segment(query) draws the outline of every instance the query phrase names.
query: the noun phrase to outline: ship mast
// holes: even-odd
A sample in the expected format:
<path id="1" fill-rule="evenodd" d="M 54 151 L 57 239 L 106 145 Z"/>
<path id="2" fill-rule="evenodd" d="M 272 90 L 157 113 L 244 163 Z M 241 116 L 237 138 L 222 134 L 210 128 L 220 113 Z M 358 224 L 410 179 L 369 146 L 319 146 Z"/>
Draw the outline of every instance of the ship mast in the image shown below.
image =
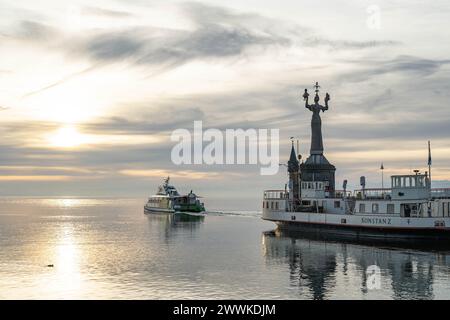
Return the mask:
<path id="1" fill-rule="evenodd" d="M 430 188 L 431 190 L 431 176 L 432 178 L 431 171 L 432 160 L 431 155 L 431 148 L 430 141 L 428 141 L 428 162 L 429 174 Z"/>

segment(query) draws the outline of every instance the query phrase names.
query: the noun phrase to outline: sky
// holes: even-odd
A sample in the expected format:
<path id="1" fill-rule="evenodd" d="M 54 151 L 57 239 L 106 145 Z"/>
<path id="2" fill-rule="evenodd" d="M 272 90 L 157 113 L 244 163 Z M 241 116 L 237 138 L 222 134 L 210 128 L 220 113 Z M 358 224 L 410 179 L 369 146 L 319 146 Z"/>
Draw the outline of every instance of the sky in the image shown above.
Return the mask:
<path id="1" fill-rule="evenodd" d="M 18 1 L 0 0 L 0 196 L 125 197 L 145 197 L 153 193 L 163 177 L 170 174 L 173 182 L 183 193 L 193 189 L 215 208 L 258 210 L 263 189 L 283 189 L 287 178 L 284 166 L 275 176 L 261 176 L 258 165 L 174 165 L 170 157 L 174 143 L 170 139 L 172 131 L 182 128 L 193 130 L 193 121 L 203 121 L 204 128 L 256 128 L 280 129 L 280 162 L 288 161 L 291 136 L 300 141 L 300 152 L 305 158 L 309 153 L 311 113 L 305 109 L 301 96 L 306 87 L 313 92 L 313 84 L 318 80 L 322 88 L 321 94 L 331 93 L 330 109 L 321 115 L 326 158 L 337 167 L 336 185 L 347 179 L 350 187 L 358 187 L 360 175 L 366 175 L 368 187 L 381 187 L 380 163 L 384 164 L 385 182 L 390 174 L 410 173 L 414 169 L 427 170 L 427 140 L 432 142 L 434 187 L 450 186 L 450 3 L 446 1 L 305 1 L 255 1 L 118 1 Z"/>

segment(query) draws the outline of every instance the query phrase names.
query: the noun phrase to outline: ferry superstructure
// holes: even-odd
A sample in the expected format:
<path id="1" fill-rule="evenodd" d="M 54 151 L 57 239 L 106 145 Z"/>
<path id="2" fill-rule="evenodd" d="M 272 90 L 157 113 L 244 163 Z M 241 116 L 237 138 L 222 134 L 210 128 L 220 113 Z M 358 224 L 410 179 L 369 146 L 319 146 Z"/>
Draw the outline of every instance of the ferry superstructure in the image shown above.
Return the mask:
<path id="1" fill-rule="evenodd" d="M 308 105 L 309 94 L 306 89 L 303 96 L 306 102 L 305 107 L 313 113 L 311 124 L 311 145 L 310 154 L 305 162 L 299 163 L 301 156 L 297 156 L 293 142 L 288 165 L 289 184 L 282 190 L 268 190 L 264 191 L 262 218 L 274 222 L 282 229 L 335 234 L 343 237 L 408 241 L 415 239 L 450 241 L 450 189 L 432 189 L 430 173 L 416 170 L 409 175 L 391 175 L 391 188 L 370 189 L 365 187 L 366 183 L 364 175 L 360 178 L 361 190 L 346 191 L 347 181 L 343 182 L 343 190 L 335 190 L 335 168 L 326 158 L 323 153 L 320 112 L 328 110 L 329 93 L 326 94 L 325 107 L 319 104 L 319 87 L 316 82 L 314 104 Z"/>

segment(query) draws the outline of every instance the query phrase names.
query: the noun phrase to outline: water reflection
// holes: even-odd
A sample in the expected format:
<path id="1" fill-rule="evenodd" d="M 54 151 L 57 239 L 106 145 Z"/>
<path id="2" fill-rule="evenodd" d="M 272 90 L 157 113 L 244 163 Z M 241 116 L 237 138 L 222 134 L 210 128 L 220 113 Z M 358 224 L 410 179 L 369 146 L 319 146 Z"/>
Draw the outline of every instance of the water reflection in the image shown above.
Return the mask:
<path id="1" fill-rule="evenodd" d="M 39 299 L 195 299 L 311 299 L 434 298 L 441 299 L 450 297 L 450 256 L 448 252 L 431 252 L 375 247 L 301 238 L 281 233 L 265 233 L 261 243 L 261 231 L 273 229 L 273 224 L 252 216 L 216 214 L 200 217 L 161 215 L 146 216 L 142 211 L 142 199 L 0 199 L 0 298 Z M 375 264 L 381 269 L 381 290 L 372 290 L 367 284 L 366 268 Z"/>
<path id="2" fill-rule="evenodd" d="M 174 240 L 178 236 L 186 236 L 195 237 L 195 233 L 201 226 L 204 221 L 205 217 L 203 216 L 193 216 L 185 214 L 147 214 L 147 219 L 149 223 L 150 229 L 159 233 L 160 237 L 167 243 Z"/>
<path id="3" fill-rule="evenodd" d="M 57 244 L 55 245 L 53 254 L 48 256 L 50 259 L 53 255 L 52 263 L 48 267 L 54 268 L 55 272 L 52 281 L 48 281 L 46 290 L 55 292 L 62 289 L 63 287 L 66 292 L 76 292 L 80 291 L 83 281 L 80 269 L 80 257 L 81 255 L 77 239 L 74 236 L 74 229 L 71 224 L 61 225 L 61 228 L 56 236 Z"/>
<path id="4" fill-rule="evenodd" d="M 406 299 L 427 299 L 440 298 L 441 292 L 435 292 L 435 288 L 443 280 L 448 281 L 450 265 L 450 251 L 440 251 L 434 252 L 405 249 L 370 246 L 348 243 L 326 241 L 278 230 L 263 233 L 263 250 L 267 263 L 286 264 L 289 269 L 289 279 L 291 286 L 296 287 L 300 295 L 305 296 L 308 292 L 313 299 L 338 298 L 343 294 L 347 298 L 383 298 Z M 379 277 L 380 285 L 374 289 L 370 287 L 367 271 L 370 266 L 377 266 L 380 271 Z"/>

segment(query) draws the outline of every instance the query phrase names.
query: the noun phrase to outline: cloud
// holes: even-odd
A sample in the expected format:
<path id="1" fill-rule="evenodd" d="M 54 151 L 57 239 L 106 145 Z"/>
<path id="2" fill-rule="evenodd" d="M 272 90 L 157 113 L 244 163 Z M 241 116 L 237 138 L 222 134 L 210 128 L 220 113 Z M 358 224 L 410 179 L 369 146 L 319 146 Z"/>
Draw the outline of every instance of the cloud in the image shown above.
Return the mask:
<path id="1" fill-rule="evenodd" d="M 314 48 L 322 46 L 335 50 L 351 49 L 356 50 L 376 47 L 398 45 L 397 41 L 367 41 L 333 40 L 316 33 L 313 29 L 296 24 L 273 19 L 252 13 L 241 13 L 222 7 L 203 4 L 195 2 L 189 2 L 178 5 L 184 15 L 194 26 L 189 29 L 177 29 L 159 28 L 152 26 L 150 21 L 147 25 L 131 25 L 109 31 L 91 29 L 87 35 L 79 34 L 68 37 L 62 31 L 48 25 L 28 20 L 21 21 L 15 35 L 21 40 L 52 44 L 52 50 L 63 50 L 72 58 L 90 58 L 95 64 L 104 63 L 112 63 L 125 60 L 134 65 L 141 66 L 159 67 L 163 72 L 195 60 L 210 61 L 241 57 L 251 48 L 258 48 L 259 51 L 275 47 L 288 48 L 294 46 L 301 48 Z M 85 7 L 82 12 L 109 17 L 128 17 L 131 13 L 95 7 Z M 63 82 L 52 83 L 42 89 L 50 88 Z"/>
<path id="2" fill-rule="evenodd" d="M 35 42 L 40 42 L 49 41 L 59 36 L 59 32 L 55 28 L 45 24 L 34 21 L 24 20 L 19 22 L 18 26 L 16 29 L 14 36 L 20 39 Z"/>
<path id="3" fill-rule="evenodd" d="M 191 33 L 187 33 L 174 38 L 168 41 L 166 40 L 155 48 L 151 48 L 136 62 L 148 64 L 167 64 L 178 65 L 196 59 L 205 59 L 212 58 L 231 57 L 241 55 L 248 47 L 255 46 L 286 45 L 290 42 L 288 39 L 266 35 L 261 36 L 253 34 L 248 30 L 229 26 L 211 25 L 211 26 L 197 30 Z"/>
<path id="4" fill-rule="evenodd" d="M 83 75 L 90 72 L 94 70 L 99 66 L 95 65 L 94 65 L 77 72 L 70 74 L 55 82 L 49 84 L 44 87 L 40 88 L 37 90 L 29 92 L 23 95 L 22 98 L 27 98 L 36 95 L 40 93 L 58 86 L 63 84 L 81 75 Z"/>
<path id="5" fill-rule="evenodd" d="M 334 50 L 349 49 L 361 49 L 377 47 L 399 45 L 397 41 L 365 41 L 331 40 L 316 34 L 313 30 L 297 25 L 292 25 L 255 14 L 245 13 L 237 13 L 226 8 L 189 2 L 182 5 L 184 13 L 196 25 L 193 30 L 167 30 L 148 27 L 135 28 L 112 34 L 106 33 L 88 40 L 85 50 L 94 59 L 112 61 L 116 59 L 135 58 L 135 63 L 143 65 L 163 65 L 173 68 L 193 60 L 236 57 L 242 55 L 248 49 L 252 47 L 268 48 L 272 46 L 288 47 L 294 45 L 302 47 L 309 47 L 326 46 Z"/>
<path id="6" fill-rule="evenodd" d="M 367 60 L 351 61 L 357 65 L 359 69 L 346 73 L 341 76 L 341 79 L 346 81 L 359 82 L 367 80 L 375 76 L 379 76 L 389 74 L 402 74 L 406 76 L 413 76 L 424 77 L 429 76 L 439 71 L 441 67 L 450 64 L 450 60 L 446 59 L 438 60 L 440 59 L 428 59 L 406 55 L 401 55 L 391 59 Z"/>
<path id="7" fill-rule="evenodd" d="M 186 15 L 193 21 L 196 26 L 193 30 L 176 30 L 155 28 L 150 26 L 132 28 L 119 32 L 102 34 L 87 40 L 85 51 L 93 58 L 99 60 L 112 60 L 134 57 L 137 64 L 146 65 L 164 65 L 177 66 L 196 59 L 217 58 L 239 56 L 248 48 L 254 46 L 265 47 L 273 45 L 288 46 L 291 40 L 281 35 L 275 34 L 268 29 L 248 26 L 248 23 L 243 23 L 247 15 L 236 14 L 226 9 L 191 3 L 182 6 Z M 262 16 L 257 19 L 263 20 Z"/>
<path id="8" fill-rule="evenodd" d="M 97 7 L 87 6 L 82 8 L 81 13 L 84 14 L 100 16 L 111 18 L 129 18 L 134 16 L 135 15 L 130 12 L 126 11 L 113 10 L 104 8 Z"/>
<path id="9" fill-rule="evenodd" d="M 88 131 L 96 133 L 113 134 L 149 134 L 162 133 L 180 128 L 191 127 L 194 121 L 199 120 L 203 120 L 205 116 L 204 112 L 198 108 L 193 108 L 180 105 L 172 105 L 158 108 L 158 112 L 141 110 L 143 113 L 141 118 L 146 120 L 131 120 L 124 117 L 112 117 L 100 119 L 97 121 L 84 124 L 82 128 Z"/>
<path id="10" fill-rule="evenodd" d="M 20 181 L 47 181 L 45 182 L 52 181 L 64 181 L 72 179 L 70 178 L 72 177 L 64 176 L 55 176 L 53 175 L 49 176 L 43 175 L 25 176 L 15 175 L 7 176 L 3 175 L 1 176 L 0 177 L 0 181 L 4 181 L 9 182 L 13 181 L 17 182 Z"/>
<path id="11" fill-rule="evenodd" d="M 88 41 L 86 49 L 89 54 L 95 59 L 105 61 L 116 60 L 136 55 L 141 51 L 144 46 L 144 41 L 141 39 L 136 39 L 132 36 L 128 35 L 126 34 L 111 34 L 99 35 Z"/>
<path id="12" fill-rule="evenodd" d="M 169 176 L 172 178 L 186 178 L 195 180 L 216 179 L 223 179 L 223 172 L 215 172 L 209 171 L 201 172 L 203 171 L 185 170 L 171 170 L 149 169 L 125 169 L 118 172 L 123 175 L 135 177 L 146 178 L 150 177 L 157 178 L 165 177 Z M 240 176 L 237 174 L 233 174 L 233 176 Z"/>
<path id="13" fill-rule="evenodd" d="M 320 37 L 309 37 L 302 41 L 302 44 L 307 47 L 311 47 L 326 46 L 334 50 L 357 49 L 363 49 L 381 47 L 387 47 L 396 46 L 402 43 L 398 41 L 387 40 L 381 41 L 361 41 L 339 40 L 333 40 Z"/>

